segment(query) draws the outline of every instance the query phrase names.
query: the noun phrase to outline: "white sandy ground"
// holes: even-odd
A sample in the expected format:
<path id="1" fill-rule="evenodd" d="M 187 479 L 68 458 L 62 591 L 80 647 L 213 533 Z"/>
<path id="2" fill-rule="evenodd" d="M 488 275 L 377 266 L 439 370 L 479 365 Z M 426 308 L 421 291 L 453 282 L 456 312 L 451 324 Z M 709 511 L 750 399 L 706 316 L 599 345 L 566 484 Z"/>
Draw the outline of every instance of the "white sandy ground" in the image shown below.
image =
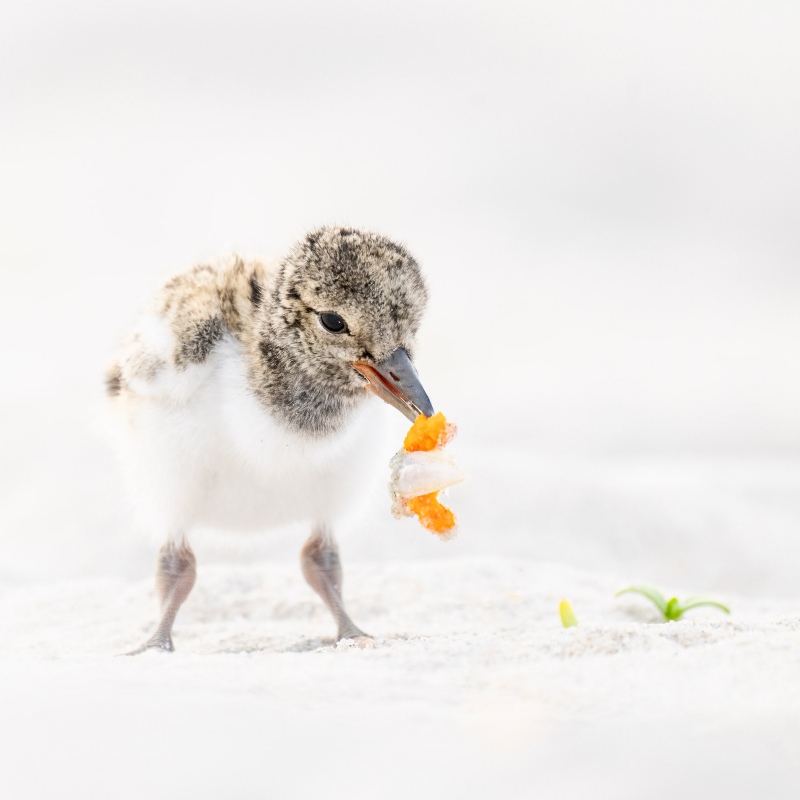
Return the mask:
<path id="1" fill-rule="evenodd" d="M 391 521 L 386 496 L 378 497 L 372 515 L 342 538 L 346 602 L 356 622 L 377 637 L 374 651 L 335 646 L 329 613 L 302 580 L 296 558 L 303 532 L 280 533 L 234 552 L 198 541 L 199 582 L 176 623 L 175 655 L 116 656 L 140 642 L 156 618 L 151 577 L 154 546 L 109 530 L 120 522 L 119 503 L 102 460 L 88 458 L 80 472 L 60 471 L 62 494 L 37 505 L 6 486 L 4 558 L 0 582 L 0 798 L 450 798 L 795 798 L 800 796 L 800 582 L 793 580 L 800 562 L 800 466 L 796 460 L 611 459 L 564 461 L 523 459 L 466 449 L 459 453 L 473 480 L 451 493 L 463 523 L 458 539 L 443 545 L 410 521 Z M 705 591 L 730 604 L 733 614 L 699 609 L 679 623 L 661 624 L 643 598 L 613 596 L 616 589 L 633 581 L 651 582 L 680 596 Z M 556 607 L 562 597 L 570 598 L 581 625 L 562 629 Z"/>
<path id="2" fill-rule="evenodd" d="M 330 619 L 292 565 L 207 566 L 177 625 L 175 654 L 115 657 L 144 637 L 155 610 L 149 581 L 94 580 L 6 590 L 0 600 L 2 663 L 2 796 L 17 798 L 76 797 L 615 797 L 797 797 L 800 769 L 800 603 L 726 597 L 736 612 L 730 619 L 712 610 L 677 623 L 659 624 L 642 600 L 612 598 L 618 577 L 523 559 L 458 558 L 434 563 L 357 564 L 348 571 L 352 614 L 377 637 L 374 651 L 332 644 Z M 567 631 L 560 626 L 555 607 L 562 594 L 570 597 L 582 624 Z"/>

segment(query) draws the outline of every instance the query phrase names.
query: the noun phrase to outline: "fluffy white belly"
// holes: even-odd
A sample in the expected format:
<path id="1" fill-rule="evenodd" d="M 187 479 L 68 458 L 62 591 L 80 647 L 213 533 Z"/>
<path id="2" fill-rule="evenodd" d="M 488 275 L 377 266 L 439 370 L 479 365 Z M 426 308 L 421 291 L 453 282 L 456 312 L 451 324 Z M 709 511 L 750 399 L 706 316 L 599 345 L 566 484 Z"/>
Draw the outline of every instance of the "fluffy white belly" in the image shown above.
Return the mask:
<path id="1" fill-rule="evenodd" d="M 172 406 L 144 399 L 128 412 L 129 429 L 123 454 L 136 510 L 145 526 L 156 536 L 180 537 L 199 527 L 224 531 L 261 530 L 297 522 L 335 523 L 338 518 L 351 514 L 373 485 L 387 479 L 390 449 L 383 434 L 385 411 L 377 399 L 367 396 L 343 430 L 332 436 L 314 440 L 289 432 L 269 414 L 248 388 L 244 361 L 238 343 L 228 340 L 214 353 L 209 376 L 186 402 Z"/>
<path id="2" fill-rule="evenodd" d="M 277 427 L 271 419 L 257 420 L 260 435 L 253 437 L 253 425 L 248 425 L 240 403 L 236 419 L 230 417 L 223 422 L 223 435 L 215 444 L 212 468 L 207 490 L 198 507 L 197 524 L 206 527 L 256 529 L 307 520 L 313 522 L 331 522 L 353 511 L 379 473 L 388 476 L 387 452 L 375 446 L 382 417 L 373 413 L 377 404 L 368 397 L 362 408 L 357 410 L 350 425 L 341 433 L 321 441 L 303 439 Z M 265 416 L 260 408 L 252 410 L 261 417 Z"/>

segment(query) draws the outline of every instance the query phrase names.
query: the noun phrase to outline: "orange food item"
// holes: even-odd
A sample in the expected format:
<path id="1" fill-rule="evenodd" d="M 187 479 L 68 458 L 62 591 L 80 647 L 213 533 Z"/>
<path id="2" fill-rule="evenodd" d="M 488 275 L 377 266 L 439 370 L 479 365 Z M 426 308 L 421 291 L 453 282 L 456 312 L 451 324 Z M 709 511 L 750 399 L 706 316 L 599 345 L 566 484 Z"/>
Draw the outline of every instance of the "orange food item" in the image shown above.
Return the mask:
<path id="1" fill-rule="evenodd" d="M 404 447 L 407 452 L 422 451 L 430 451 L 447 443 L 454 434 L 455 428 L 447 422 L 441 411 L 429 418 L 422 414 L 419 415 L 406 435 L 404 442 Z"/>
<path id="2" fill-rule="evenodd" d="M 456 522 L 453 512 L 441 504 L 438 499 L 438 492 L 407 499 L 406 504 L 411 511 L 418 516 L 420 523 L 426 528 L 437 534 L 443 534 L 455 527 Z"/>
<path id="3" fill-rule="evenodd" d="M 430 451 L 443 446 L 455 435 L 456 429 L 454 425 L 450 424 L 442 413 L 439 412 L 429 418 L 422 414 L 418 416 L 406 435 L 403 448 L 409 453 L 417 451 Z M 402 505 L 405 514 L 415 514 L 425 528 L 439 535 L 444 539 L 450 538 L 451 534 L 456 525 L 456 518 L 452 511 L 439 502 L 438 492 L 423 495 L 402 500 Z"/>

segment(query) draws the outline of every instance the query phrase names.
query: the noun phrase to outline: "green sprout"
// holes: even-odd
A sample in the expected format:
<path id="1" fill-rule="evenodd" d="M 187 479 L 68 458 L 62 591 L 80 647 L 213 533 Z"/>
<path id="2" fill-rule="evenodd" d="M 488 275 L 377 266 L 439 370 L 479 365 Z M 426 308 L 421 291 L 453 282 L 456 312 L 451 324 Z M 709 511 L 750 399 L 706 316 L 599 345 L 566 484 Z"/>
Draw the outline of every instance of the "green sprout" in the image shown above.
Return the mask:
<path id="1" fill-rule="evenodd" d="M 638 593 L 650 600 L 658 609 L 666 621 L 678 621 L 687 610 L 702 606 L 713 606 L 729 614 L 731 610 L 721 603 L 702 596 L 692 596 L 682 603 L 675 597 L 666 600 L 660 592 L 654 588 L 642 586 L 629 586 L 618 591 L 615 596 L 618 597 L 626 593 Z"/>
<path id="2" fill-rule="evenodd" d="M 570 604 L 566 599 L 562 599 L 559 604 L 559 613 L 562 624 L 565 628 L 569 628 L 578 624 L 577 618 Z"/>

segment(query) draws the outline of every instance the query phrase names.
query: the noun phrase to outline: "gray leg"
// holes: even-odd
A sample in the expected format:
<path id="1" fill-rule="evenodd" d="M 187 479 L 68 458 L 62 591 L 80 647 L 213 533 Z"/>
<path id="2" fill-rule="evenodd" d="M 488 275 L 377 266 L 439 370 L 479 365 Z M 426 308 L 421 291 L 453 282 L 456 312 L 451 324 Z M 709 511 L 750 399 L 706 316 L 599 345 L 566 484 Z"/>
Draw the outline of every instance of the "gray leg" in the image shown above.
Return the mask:
<path id="1" fill-rule="evenodd" d="M 179 608 L 186 599 L 194 585 L 196 577 L 196 559 L 190 548 L 184 543 L 179 545 L 171 542 L 161 547 L 157 564 L 156 577 L 156 589 L 161 605 L 162 616 L 155 632 L 144 644 L 129 653 L 131 656 L 152 648 L 172 652 L 174 648 L 171 636 L 172 627 Z"/>
<path id="2" fill-rule="evenodd" d="M 315 529 L 301 551 L 301 564 L 305 579 L 323 600 L 332 613 L 338 628 L 338 639 L 354 639 L 363 647 L 372 643 L 371 637 L 359 629 L 352 621 L 346 612 L 341 596 L 342 572 L 337 545 L 328 531 L 323 528 Z"/>

